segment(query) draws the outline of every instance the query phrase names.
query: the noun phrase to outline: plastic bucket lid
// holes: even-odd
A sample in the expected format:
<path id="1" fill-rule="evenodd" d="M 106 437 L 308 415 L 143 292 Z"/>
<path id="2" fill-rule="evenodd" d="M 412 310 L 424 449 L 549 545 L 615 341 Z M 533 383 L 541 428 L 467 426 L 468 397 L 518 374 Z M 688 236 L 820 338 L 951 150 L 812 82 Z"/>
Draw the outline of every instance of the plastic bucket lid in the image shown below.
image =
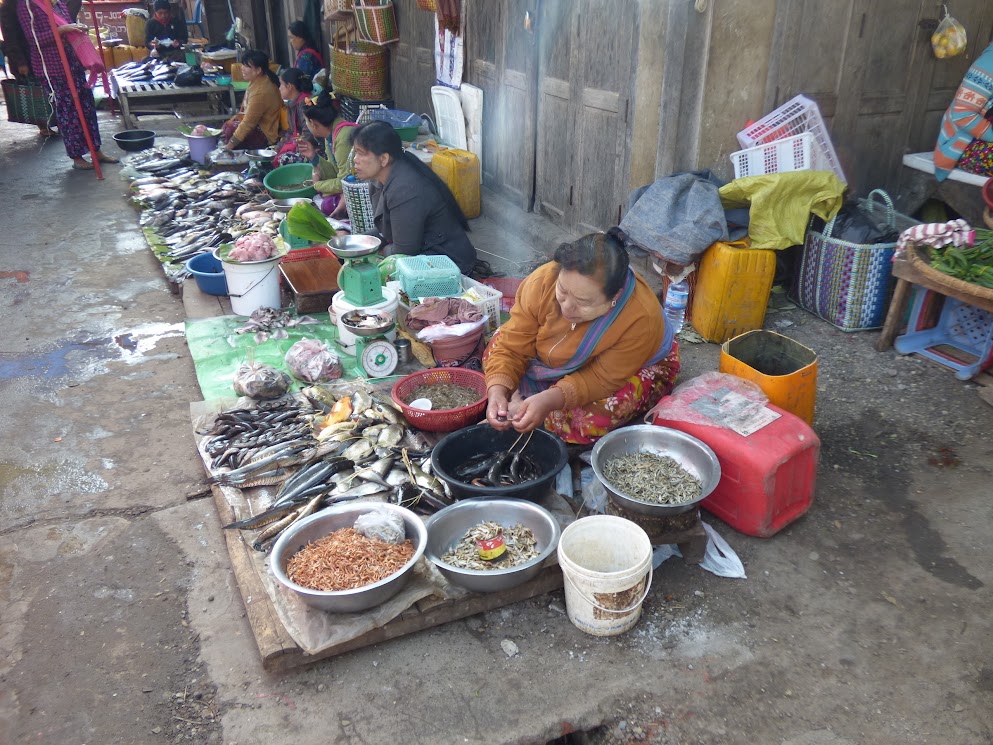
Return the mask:
<path id="1" fill-rule="evenodd" d="M 634 522 L 620 517 L 605 515 L 595 515 L 575 521 L 563 531 L 558 548 L 558 560 L 563 572 L 567 613 L 573 624 L 582 631 L 597 636 L 613 636 L 630 630 L 640 618 L 642 604 L 650 588 L 652 576 L 652 545 L 647 533 Z"/>

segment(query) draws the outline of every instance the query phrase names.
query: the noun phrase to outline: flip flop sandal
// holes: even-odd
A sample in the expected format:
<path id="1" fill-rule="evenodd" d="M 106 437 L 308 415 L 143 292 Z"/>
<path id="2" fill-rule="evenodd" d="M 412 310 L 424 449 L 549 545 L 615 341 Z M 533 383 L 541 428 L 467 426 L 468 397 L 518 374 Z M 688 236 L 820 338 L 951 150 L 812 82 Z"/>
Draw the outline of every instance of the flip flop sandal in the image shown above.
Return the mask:
<path id="1" fill-rule="evenodd" d="M 106 155 L 102 155 L 99 159 L 99 162 L 104 163 L 112 164 L 116 164 L 120 162 L 116 157 Z"/>
<path id="2" fill-rule="evenodd" d="M 75 170 L 93 170 L 94 166 L 91 163 L 81 164 L 74 162 L 71 167 Z"/>

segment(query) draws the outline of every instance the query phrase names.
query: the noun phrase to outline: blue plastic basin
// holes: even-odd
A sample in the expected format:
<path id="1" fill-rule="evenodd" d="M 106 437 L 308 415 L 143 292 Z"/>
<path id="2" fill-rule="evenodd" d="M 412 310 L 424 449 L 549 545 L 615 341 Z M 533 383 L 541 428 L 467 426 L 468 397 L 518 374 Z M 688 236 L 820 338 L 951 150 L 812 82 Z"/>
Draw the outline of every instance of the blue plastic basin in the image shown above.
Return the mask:
<path id="1" fill-rule="evenodd" d="M 186 261 L 186 267 L 195 280 L 200 290 L 208 295 L 225 296 L 229 293 L 223 269 L 222 262 L 208 252 L 194 256 Z"/>

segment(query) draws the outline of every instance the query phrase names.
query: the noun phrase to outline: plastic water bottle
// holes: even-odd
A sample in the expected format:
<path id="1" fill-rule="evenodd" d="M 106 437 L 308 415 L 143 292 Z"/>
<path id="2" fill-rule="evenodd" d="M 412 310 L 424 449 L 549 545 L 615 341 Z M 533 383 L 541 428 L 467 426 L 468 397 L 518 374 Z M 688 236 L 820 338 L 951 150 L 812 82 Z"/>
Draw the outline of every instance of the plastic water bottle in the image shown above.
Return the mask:
<path id="1" fill-rule="evenodd" d="M 670 283 L 665 296 L 664 311 L 667 324 L 671 324 L 674 329 L 674 334 L 678 334 L 683 326 L 688 301 L 689 289 L 688 283 L 685 278 L 678 282 Z"/>

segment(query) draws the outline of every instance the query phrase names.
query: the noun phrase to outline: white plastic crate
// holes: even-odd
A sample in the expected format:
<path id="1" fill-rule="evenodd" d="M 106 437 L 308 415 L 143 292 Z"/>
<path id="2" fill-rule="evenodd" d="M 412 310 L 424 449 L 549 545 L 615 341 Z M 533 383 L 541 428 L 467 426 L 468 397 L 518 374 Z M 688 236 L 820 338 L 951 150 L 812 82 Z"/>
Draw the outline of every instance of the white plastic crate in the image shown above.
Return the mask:
<path id="1" fill-rule="evenodd" d="M 501 324 L 500 309 L 500 302 L 503 296 L 501 292 L 462 274 L 462 285 L 465 292 L 471 291 L 481 299 L 477 300 L 472 297 L 465 298 L 487 315 L 487 322 L 486 333 L 490 334 L 496 331 Z"/>
<path id="2" fill-rule="evenodd" d="M 822 159 L 820 149 L 816 147 L 810 132 L 798 135 L 734 152 L 729 156 L 733 165 L 735 178 L 805 170 L 816 170 L 815 162 Z"/>
<path id="3" fill-rule="evenodd" d="M 798 95 L 758 121 L 750 125 L 737 134 L 737 139 L 742 148 L 749 149 L 804 133 L 811 133 L 815 147 L 819 149 L 824 163 L 815 170 L 832 170 L 843 183 L 847 183 L 832 142 L 818 108 L 815 102 L 802 95 Z"/>

